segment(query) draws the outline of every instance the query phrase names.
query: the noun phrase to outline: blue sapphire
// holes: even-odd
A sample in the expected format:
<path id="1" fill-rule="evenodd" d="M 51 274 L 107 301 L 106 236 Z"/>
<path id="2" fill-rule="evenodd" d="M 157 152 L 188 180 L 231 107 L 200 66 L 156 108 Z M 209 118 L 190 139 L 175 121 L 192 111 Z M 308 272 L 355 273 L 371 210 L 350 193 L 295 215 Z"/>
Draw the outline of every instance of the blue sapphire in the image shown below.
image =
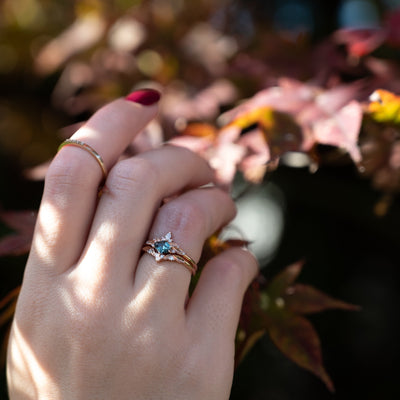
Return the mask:
<path id="1" fill-rule="evenodd" d="M 159 241 L 155 243 L 154 242 L 154 247 L 158 253 L 162 254 L 164 255 L 169 253 L 171 248 L 171 246 L 169 242 L 167 241 Z"/>

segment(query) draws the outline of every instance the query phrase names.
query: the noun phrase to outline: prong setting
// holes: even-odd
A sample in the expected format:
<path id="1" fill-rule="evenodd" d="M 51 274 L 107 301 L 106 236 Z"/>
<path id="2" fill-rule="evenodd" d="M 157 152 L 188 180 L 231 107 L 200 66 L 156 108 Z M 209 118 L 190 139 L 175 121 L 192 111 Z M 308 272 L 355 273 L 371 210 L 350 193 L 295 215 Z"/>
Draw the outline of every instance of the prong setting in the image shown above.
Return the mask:
<path id="1" fill-rule="evenodd" d="M 182 264 L 194 275 L 197 270 L 197 266 L 194 260 L 189 256 L 173 241 L 171 232 L 169 232 L 160 238 L 158 238 L 146 241 L 143 250 L 154 257 L 157 262 L 164 261 L 164 260 L 171 261 L 175 261 Z"/>

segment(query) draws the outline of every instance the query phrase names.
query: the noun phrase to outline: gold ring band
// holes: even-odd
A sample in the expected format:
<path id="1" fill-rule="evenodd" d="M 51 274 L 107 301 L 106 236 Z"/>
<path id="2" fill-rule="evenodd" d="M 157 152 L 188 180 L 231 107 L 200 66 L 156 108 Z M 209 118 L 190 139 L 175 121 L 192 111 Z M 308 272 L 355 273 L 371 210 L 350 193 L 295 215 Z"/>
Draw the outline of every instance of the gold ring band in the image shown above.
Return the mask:
<path id="1" fill-rule="evenodd" d="M 188 255 L 172 240 L 172 235 L 170 231 L 166 235 L 159 239 L 155 239 L 147 241 L 142 249 L 144 251 L 151 255 L 155 258 L 157 262 L 164 260 L 171 261 L 175 261 L 184 265 L 191 273 L 193 275 L 196 273 L 198 268 L 196 262 Z"/>
<path id="2" fill-rule="evenodd" d="M 59 151 L 65 146 L 75 146 L 83 149 L 87 151 L 98 163 L 102 171 L 103 175 L 103 180 L 105 181 L 107 177 L 107 170 L 104 162 L 102 158 L 99 153 L 90 146 L 84 142 L 82 141 L 72 139 L 68 139 L 63 142 L 62 142 L 58 148 L 58 152 Z"/>

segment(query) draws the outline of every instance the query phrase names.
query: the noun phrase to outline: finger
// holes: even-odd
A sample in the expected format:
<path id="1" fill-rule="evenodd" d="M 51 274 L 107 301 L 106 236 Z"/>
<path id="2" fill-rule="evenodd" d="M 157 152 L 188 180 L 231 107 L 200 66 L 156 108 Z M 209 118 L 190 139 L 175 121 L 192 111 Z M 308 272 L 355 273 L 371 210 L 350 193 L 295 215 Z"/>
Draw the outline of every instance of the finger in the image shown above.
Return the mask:
<path id="1" fill-rule="evenodd" d="M 213 172 L 204 159 L 189 150 L 173 146 L 165 147 L 135 156 L 120 162 L 111 170 L 107 184 L 107 192 L 103 194 L 99 203 L 88 240 L 88 247 L 85 252 L 84 262 L 79 268 L 88 268 L 97 279 L 104 279 L 110 282 L 116 281 L 133 282 L 134 269 L 140 255 L 143 244 L 146 239 L 152 222 L 162 200 L 184 189 L 201 186 L 213 180 Z M 97 262 L 101 258 L 101 263 Z"/>
<path id="2" fill-rule="evenodd" d="M 84 245 L 96 206 L 98 186 L 102 179 L 102 171 L 94 157 L 86 150 L 72 146 L 65 146 L 56 156 L 49 168 L 46 178 L 45 187 L 36 230 L 32 255 L 38 257 L 43 261 L 43 265 L 47 262 L 52 269 L 58 268 L 61 272 L 77 261 Z M 107 169 L 109 170 L 136 134 L 140 132 L 149 121 L 153 119 L 157 111 L 156 104 L 150 105 L 139 104 L 154 91 L 137 91 L 136 96 L 136 102 L 125 99 L 119 99 L 107 105 L 94 114 L 71 138 L 85 142 L 101 155 Z"/>
<path id="3" fill-rule="evenodd" d="M 244 293 L 258 272 L 258 265 L 256 259 L 249 251 L 239 248 L 231 248 L 210 260 L 205 267 L 193 294 L 188 304 L 187 312 L 188 324 L 194 341 L 205 341 L 217 345 L 225 343 L 233 343 L 241 310 Z"/>
<path id="4" fill-rule="evenodd" d="M 188 192 L 163 206 L 157 215 L 150 233 L 150 238 L 159 238 L 172 231 L 173 239 L 180 248 L 196 262 L 199 260 L 205 240 L 216 231 L 228 223 L 236 214 L 235 204 L 227 193 L 217 188 L 204 188 Z M 185 302 L 192 274 L 183 264 L 173 261 L 163 261 L 158 262 L 150 255 L 144 254 L 139 263 L 135 277 L 135 293 L 143 293 L 147 298 L 151 298 L 152 307 L 173 310 L 180 312 L 184 309 Z"/>

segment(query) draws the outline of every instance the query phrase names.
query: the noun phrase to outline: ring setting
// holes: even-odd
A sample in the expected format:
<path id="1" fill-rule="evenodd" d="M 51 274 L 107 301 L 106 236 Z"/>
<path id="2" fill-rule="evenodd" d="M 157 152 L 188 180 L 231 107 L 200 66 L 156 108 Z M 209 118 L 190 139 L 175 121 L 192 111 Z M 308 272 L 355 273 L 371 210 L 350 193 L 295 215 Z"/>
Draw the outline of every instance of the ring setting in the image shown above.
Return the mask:
<path id="1" fill-rule="evenodd" d="M 178 244 L 173 241 L 171 232 L 168 232 L 166 235 L 160 238 L 150 240 L 145 243 L 143 250 L 154 257 L 157 262 L 164 260 L 171 261 L 175 261 L 182 264 L 194 275 L 197 270 L 197 265 L 193 259 L 189 256 L 180 248 Z"/>

